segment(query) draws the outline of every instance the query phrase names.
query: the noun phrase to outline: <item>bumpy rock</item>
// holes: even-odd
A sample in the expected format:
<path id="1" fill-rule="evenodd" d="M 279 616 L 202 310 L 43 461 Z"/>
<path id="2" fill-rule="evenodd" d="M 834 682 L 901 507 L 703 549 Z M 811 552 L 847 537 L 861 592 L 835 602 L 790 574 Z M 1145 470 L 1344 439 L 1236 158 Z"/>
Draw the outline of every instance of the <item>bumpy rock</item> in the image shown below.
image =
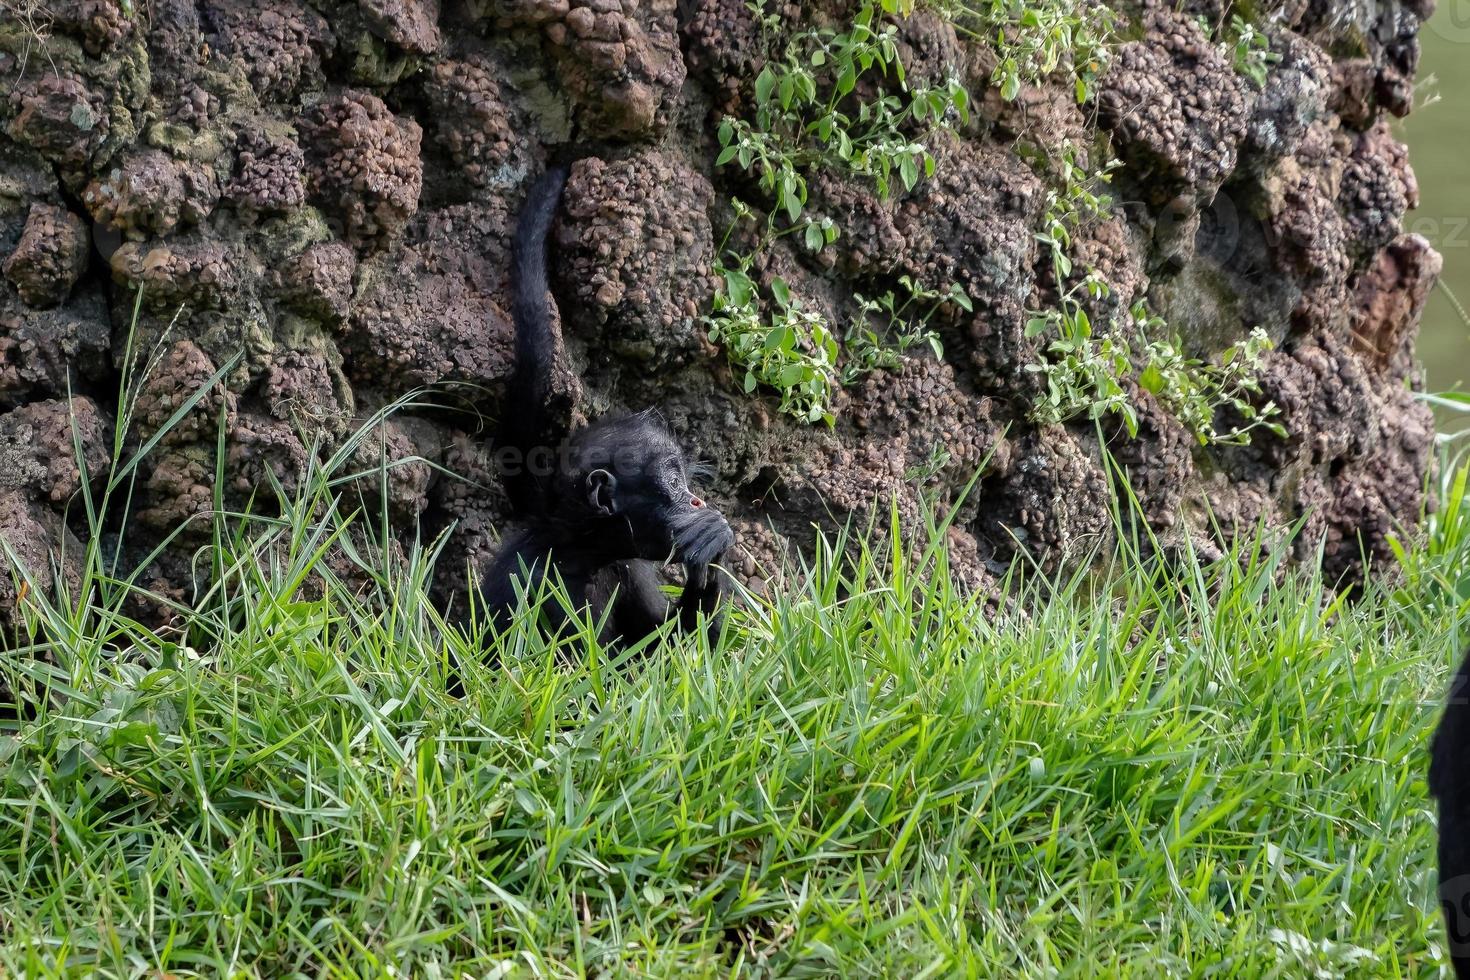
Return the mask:
<path id="1" fill-rule="evenodd" d="M 982 377 L 1004 391 L 1022 382 L 1020 366 L 1035 359 L 1035 348 L 1022 334 L 1027 299 L 1033 289 L 1037 248 L 1032 229 L 1043 202 L 1042 184 L 1023 163 L 1001 149 L 946 140 L 936 141 L 936 176 L 920 185 L 913 196 L 900 207 L 894 225 L 906 243 L 899 266 L 927 288 L 942 290 L 955 283 L 965 290 L 975 310 L 965 323 L 969 358 Z"/>
<path id="2" fill-rule="evenodd" d="M 1380 124 L 1359 136 L 1343 171 L 1337 205 L 1345 219 L 1346 229 L 1358 255 L 1372 255 L 1402 233 L 1402 215 L 1418 203 L 1417 183 L 1408 164 L 1406 147 L 1393 138 L 1386 124 Z"/>
<path id="3" fill-rule="evenodd" d="M 44 310 L 26 309 L 8 289 L 0 289 L 0 405 L 14 405 L 33 398 L 58 397 L 108 378 L 112 369 L 111 334 L 107 306 L 99 290 L 81 291 L 63 306 Z"/>
<path id="4" fill-rule="evenodd" d="M 681 14 L 680 25 L 689 72 L 714 90 L 717 109 L 734 114 L 741 109 L 742 92 L 750 86 L 764 65 L 761 28 L 749 6 L 744 0 L 691 0 Z"/>
<path id="5" fill-rule="evenodd" d="M 686 73 L 679 46 L 674 0 L 519 0 L 503 4 L 505 22 L 538 25 L 553 48 L 562 83 L 573 96 L 580 120 L 586 127 L 622 137 L 637 137 L 665 129 L 671 120 Z"/>
<path id="6" fill-rule="evenodd" d="M 10 104 L 13 115 L 8 127 L 9 136 L 20 144 L 36 149 L 59 167 L 69 182 L 76 183 L 83 178 L 110 131 L 111 120 L 101 96 L 89 90 L 81 80 L 73 76 L 47 71 L 19 84 L 11 91 Z"/>
<path id="7" fill-rule="evenodd" d="M 0 415 L 0 489 L 27 493 L 53 504 L 63 504 L 80 490 L 84 477 L 90 483 L 105 476 L 111 456 L 111 421 L 91 399 L 79 397 L 69 401 L 57 399 L 33 402 Z"/>
<path id="8" fill-rule="evenodd" d="M 1152 394 L 1130 382 L 1129 396 L 1138 411 L 1139 436 L 1131 439 L 1120 426 L 1114 429 L 1108 447 L 1117 466 L 1127 475 L 1128 483 L 1142 506 L 1148 526 L 1168 545 L 1175 544 L 1190 532 L 1184 529 L 1174 533 L 1181 516 L 1189 512 L 1187 497 L 1191 487 L 1197 485 L 1197 471 L 1192 457 L 1198 441 L 1179 421 L 1162 408 Z M 1195 522 L 1195 530 L 1206 532 L 1194 538 L 1196 544 L 1208 539 L 1211 523 L 1206 514 Z"/>
<path id="9" fill-rule="evenodd" d="M 1100 82 L 1098 102 L 1102 123 L 1113 131 L 1120 155 L 1136 169 L 1130 175 L 1160 201 L 1170 200 L 1183 190 L 1195 201 L 1207 202 L 1235 168 L 1237 151 L 1246 133 L 1252 97 L 1247 84 L 1192 17 L 1156 8 L 1145 16 L 1146 37 L 1120 47 L 1113 66 Z"/>
<path id="10" fill-rule="evenodd" d="M 325 19 L 308 5 L 279 0 L 264 0 L 246 3 L 241 0 L 207 0 L 202 6 L 209 41 L 216 50 L 233 64 L 263 101 L 290 98 L 303 86 L 320 86 L 322 53 L 330 47 L 332 37 Z"/>
<path id="11" fill-rule="evenodd" d="M 376 517 L 386 510 L 396 523 L 411 523 L 426 509 L 433 472 L 410 431 L 410 419 L 396 418 L 386 420 L 364 434 L 347 465 L 349 472 L 359 476 L 351 485 L 363 497 L 366 513 Z"/>
<path id="12" fill-rule="evenodd" d="M 353 277 L 356 267 L 356 257 L 349 247 L 339 242 L 324 242 L 310 246 L 284 264 L 278 275 L 278 281 L 286 304 L 301 314 L 331 325 L 341 324 L 347 318 L 353 287 Z"/>
<path id="13" fill-rule="evenodd" d="M 342 435 L 350 422 L 351 394 L 339 371 L 324 354 L 313 350 L 293 349 L 277 352 L 271 357 L 261 383 L 261 393 L 268 411 L 274 418 L 291 421 L 301 430 L 326 434 Z"/>
<path id="14" fill-rule="evenodd" d="M 51 0 L 46 9 L 52 20 L 51 29 L 82 37 L 86 53 L 96 58 L 132 33 L 136 20 L 130 17 L 122 5 L 111 0 Z"/>
<path id="15" fill-rule="evenodd" d="M 510 375 L 513 333 L 509 316 L 494 291 L 503 272 L 485 260 L 487 248 L 503 256 L 507 220 L 503 212 L 461 207 L 430 215 L 416 236 L 423 240 L 365 262 L 360 268 L 353 311 L 342 341 L 348 356 L 348 377 L 395 396 L 420 386 L 448 381 L 488 387 Z"/>
<path id="16" fill-rule="evenodd" d="M 1347 250 L 1347 230 L 1319 171 L 1284 168 L 1269 188 L 1275 192 L 1267 220 L 1270 247 L 1279 265 L 1291 272 L 1291 282 L 1299 284 L 1300 296 L 1294 311 L 1294 319 L 1304 326 L 1342 324 L 1346 305 L 1347 284 L 1352 262 Z"/>
<path id="17" fill-rule="evenodd" d="M 1 268 L 22 298 L 30 306 L 42 308 L 58 305 L 66 299 L 86 267 L 89 247 L 88 228 L 82 220 L 64 208 L 36 203 L 31 207 L 21 239 Z"/>
<path id="18" fill-rule="evenodd" d="M 615 163 L 590 158 L 576 165 L 568 184 L 556 239 L 564 258 L 562 281 L 566 294 L 575 301 L 564 304 L 564 317 L 578 331 L 601 338 L 602 345 L 627 359 L 650 366 L 682 363 L 705 353 L 704 332 L 697 319 L 708 296 L 713 244 L 707 211 L 714 193 L 706 180 L 674 157 L 650 151 Z"/>
<path id="19" fill-rule="evenodd" d="M 973 531 L 981 542 L 986 559 L 1003 567 L 1016 554 L 1030 554 L 1045 569 L 1052 570 L 1088 559 L 1095 548 L 1105 550 L 1112 539 L 1113 522 L 1107 501 L 1107 478 L 1096 455 L 1060 427 L 1047 427 L 1016 441 L 1008 475 L 984 491 Z"/>
<path id="20" fill-rule="evenodd" d="M 221 308 L 241 284 L 239 267 L 226 246 L 213 239 L 197 237 L 190 239 L 179 238 L 158 244 L 127 242 L 117 249 L 111 260 L 114 281 L 131 291 L 143 286 L 145 303 L 152 308 L 162 310 L 186 306 L 195 311 Z"/>
<path id="21" fill-rule="evenodd" d="M 1331 61 L 1316 44 L 1287 32 L 1279 32 L 1271 38 L 1272 51 L 1281 59 L 1271 69 L 1264 88 L 1255 104 L 1246 135 L 1246 147 L 1256 161 L 1278 159 L 1296 152 L 1309 126 L 1324 115 L 1332 88 Z"/>
<path id="22" fill-rule="evenodd" d="M 133 413 L 140 438 L 147 440 L 158 436 L 162 445 L 179 446 L 199 442 L 214 442 L 224 414 L 223 424 L 226 432 L 233 428 L 237 397 L 215 378 L 217 367 L 191 340 L 179 340 L 159 362 L 148 369 L 134 404 Z"/>
<path id="23" fill-rule="evenodd" d="M 21 587 L 53 598 L 56 585 L 63 584 L 74 597 L 80 578 L 80 562 L 84 549 L 73 534 L 57 520 L 54 513 L 22 491 L 0 491 L 0 536 L 16 559 L 13 564 L 6 555 L 0 559 L 0 627 L 8 633 L 16 625 L 18 604 L 21 598 Z M 8 689 L 8 681 L 0 681 L 0 712 L 15 703 L 18 693 Z M 60 567 L 62 583 L 56 581 L 58 558 L 63 559 Z"/>
<path id="24" fill-rule="evenodd" d="M 1354 347 L 1381 376 L 1392 382 L 1400 382 L 1413 378 L 1416 373 L 1414 343 L 1427 299 L 1443 267 L 1442 257 L 1420 235 L 1405 235 L 1379 253 L 1370 267 L 1358 280 L 1353 312 L 1351 335 Z"/>
<path id="25" fill-rule="evenodd" d="M 432 132 L 435 140 L 444 147 L 455 166 L 455 178 L 482 187 L 508 187 L 524 177 L 530 165 L 530 154 L 518 114 L 507 101 L 500 83 L 492 72 L 494 67 L 478 57 L 462 61 L 448 60 L 436 63 L 428 72 L 425 89 L 433 114 Z"/>
<path id="26" fill-rule="evenodd" d="M 1416 523 L 1425 505 L 1423 476 L 1433 454 L 1434 428 L 1432 414 L 1412 393 L 1396 385 L 1379 387 L 1379 420 L 1384 438 L 1374 452 L 1330 475 L 1321 505 L 1327 527 L 1323 560 L 1325 573 L 1339 580 L 1356 583 L 1364 577 L 1364 560 L 1372 568 L 1393 568 L 1394 557 L 1389 541 Z"/>
<path id="27" fill-rule="evenodd" d="M 141 240 L 151 235 L 164 235 L 182 227 L 196 225 L 208 215 L 219 199 L 220 187 L 213 169 L 207 165 L 175 160 L 159 150 L 147 150 L 128 156 L 121 164 L 91 183 L 83 193 L 83 199 L 96 222 L 121 232 L 131 239 Z"/>
<path id="28" fill-rule="evenodd" d="M 823 249 L 819 260 L 836 266 L 845 274 L 856 276 L 880 276 L 891 273 L 899 264 L 908 243 L 897 225 L 897 203 L 894 199 L 883 200 L 872 190 L 868 182 L 839 173 L 824 172 L 814 175 L 809 185 L 810 196 L 806 210 L 813 220 L 831 219 L 841 230 L 844 246 L 840 249 Z"/>
<path id="29" fill-rule="evenodd" d="M 151 461 L 152 467 L 143 484 L 143 505 L 137 509 L 137 520 L 141 527 L 156 534 L 167 534 L 179 531 L 179 541 L 185 545 L 203 542 L 209 530 L 209 516 L 214 510 L 215 463 L 212 446 L 192 444 L 184 447 L 167 448 L 157 453 Z"/>
<path id="30" fill-rule="evenodd" d="M 310 454 L 291 423 L 259 413 L 242 412 L 230 432 L 226 458 L 227 470 L 232 476 L 228 489 L 235 498 L 244 501 L 254 500 L 255 509 L 268 511 L 274 507 L 277 493 L 294 498 L 311 466 Z"/>
<path id="31" fill-rule="evenodd" d="M 1334 333 L 1325 333 L 1296 345 L 1294 349 L 1269 355 L 1262 381 L 1265 394 L 1282 409 L 1281 420 L 1289 435 L 1284 445 L 1300 447 L 1299 455 L 1312 467 L 1340 468 L 1349 462 L 1363 459 L 1378 444 L 1380 433 L 1371 397 L 1372 381 L 1357 358 L 1351 355 Z"/>
<path id="32" fill-rule="evenodd" d="M 273 134 L 258 128 L 246 128 L 237 136 L 235 172 L 224 194 L 245 215 L 288 212 L 303 205 L 306 199 L 305 176 L 305 155 L 297 144 L 285 133 Z"/>
<path id="33" fill-rule="evenodd" d="M 992 400 L 967 394 L 958 389 L 952 367 L 925 357 L 909 357 L 897 371 L 879 371 L 867 377 L 852 395 L 848 413 L 854 428 L 864 441 L 881 447 L 902 465 L 902 481 L 910 487 L 937 493 L 962 486 L 982 472 L 987 475 L 1008 472 L 1012 462 L 1012 446 L 1002 433 L 1004 425 L 996 420 Z M 975 497 L 964 514 L 972 514 Z"/>
<path id="34" fill-rule="evenodd" d="M 422 182 L 422 164 L 419 154 L 422 131 L 416 120 L 396 118 L 377 96 L 350 90 L 317 106 L 306 120 L 301 133 L 310 159 L 310 191 L 332 217 L 340 219 L 348 239 L 357 245 L 383 245 L 404 228 L 417 209 Z"/>
<path id="35" fill-rule="evenodd" d="M 385 40 L 409 52 L 416 54 L 432 54 L 440 45 L 440 34 L 437 24 L 439 13 L 439 0 L 359 0 L 359 7 L 366 21 L 374 32 Z"/>

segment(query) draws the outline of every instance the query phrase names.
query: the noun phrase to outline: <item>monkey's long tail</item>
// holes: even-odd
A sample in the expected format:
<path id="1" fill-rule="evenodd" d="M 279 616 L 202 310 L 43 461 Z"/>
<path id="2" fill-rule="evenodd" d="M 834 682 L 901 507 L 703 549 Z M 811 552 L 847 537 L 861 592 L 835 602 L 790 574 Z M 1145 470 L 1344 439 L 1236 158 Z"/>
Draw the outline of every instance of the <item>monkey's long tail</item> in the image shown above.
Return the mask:
<path id="1" fill-rule="evenodd" d="M 540 496 L 535 479 L 526 470 L 525 461 L 533 450 L 552 441 L 548 403 L 556 347 L 550 324 L 547 267 L 547 239 L 570 168 L 560 165 L 551 167 L 535 182 L 519 217 L 512 250 L 514 283 L 513 318 L 516 334 L 516 358 L 500 428 L 500 448 L 518 450 L 522 466 L 505 474 L 505 486 L 514 507 L 522 513 L 535 508 Z"/>

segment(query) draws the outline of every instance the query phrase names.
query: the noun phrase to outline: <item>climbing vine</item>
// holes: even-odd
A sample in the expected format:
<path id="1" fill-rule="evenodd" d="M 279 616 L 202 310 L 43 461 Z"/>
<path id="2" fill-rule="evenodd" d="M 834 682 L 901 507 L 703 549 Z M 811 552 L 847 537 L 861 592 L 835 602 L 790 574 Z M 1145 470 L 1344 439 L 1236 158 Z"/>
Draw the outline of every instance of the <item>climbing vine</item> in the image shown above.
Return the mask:
<path id="1" fill-rule="evenodd" d="M 754 111 L 750 117 L 726 117 L 717 128 L 721 149 L 716 166 L 734 166 L 753 177 L 769 201 L 762 218 L 740 201 L 733 202 L 737 221 L 764 222 L 750 251 L 731 252 L 728 231 L 718 251 L 716 270 L 720 283 L 708 321 L 711 339 L 722 345 L 748 393 L 764 385 L 780 395 L 780 411 L 806 422 L 834 422 L 831 403 L 834 390 L 879 367 L 895 367 L 904 352 L 921 342 L 937 348 L 937 341 L 925 326 L 938 297 L 968 299 L 956 285 L 937 293 L 908 279 L 900 284 L 906 295 L 859 299 L 859 316 L 843 331 L 828 322 L 821 313 L 802 304 L 782 279 L 774 279 L 764 294 L 750 273 L 754 264 L 777 239 L 796 233 L 807 251 L 818 252 L 838 239 L 841 229 L 829 218 L 806 218 L 809 176 L 817 172 L 834 172 L 865 181 L 884 200 L 898 187 L 908 191 L 934 172 L 935 162 L 928 145 L 934 134 L 969 120 L 969 94 L 954 76 L 937 85 L 911 85 L 898 51 L 896 19 L 912 14 L 912 0 L 886 0 L 864 4 L 844 28 L 811 28 L 784 38 L 784 19 L 759 0 L 747 5 L 760 24 L 767 48 L 766 64 L 753 83 Z M 859 84 L 874 94 L 859 99 Z M 928 309 L 916 324 L 909 314 Z M 876 316 L 886 316 L 888 322 L 875 327 Z"/>

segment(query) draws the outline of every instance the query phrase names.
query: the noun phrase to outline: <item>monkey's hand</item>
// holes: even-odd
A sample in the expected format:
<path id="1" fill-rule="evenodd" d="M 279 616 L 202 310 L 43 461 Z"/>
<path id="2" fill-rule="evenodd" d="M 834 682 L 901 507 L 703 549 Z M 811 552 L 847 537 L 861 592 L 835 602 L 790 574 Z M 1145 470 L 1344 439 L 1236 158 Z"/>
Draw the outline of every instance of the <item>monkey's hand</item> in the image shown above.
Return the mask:
<path id="1" fill-rule="evenodd" d="M 698 568 L 704 568 L 719 560 L 734 543 L 734 534 L 725 518 L 717 511 L 710 507 L 703 507 L 682 518 L 674 529 L 673 538 L 677 558 L 691 571 Z"/>

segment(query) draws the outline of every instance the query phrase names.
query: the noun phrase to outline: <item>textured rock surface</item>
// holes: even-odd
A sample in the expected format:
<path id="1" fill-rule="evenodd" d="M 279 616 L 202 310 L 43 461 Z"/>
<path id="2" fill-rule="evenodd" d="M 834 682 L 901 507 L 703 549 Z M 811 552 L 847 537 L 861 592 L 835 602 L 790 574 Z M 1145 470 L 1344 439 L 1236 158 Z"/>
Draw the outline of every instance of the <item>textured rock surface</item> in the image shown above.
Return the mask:
<path id="1" fill-rule="evenodd" d="M 1005 100 L 986 85 L 996 51 L 923 10 L 900 27 L 899 44 L 913 80 L 968 79 L 977 118 L 959 134 L 932 138 L 936 174 L 884 201 L 866 183 L 829 172 L 813 176 L 808 210 L 841 226 L 839 241 L 815 257 L 785 238 L 754 267 L 839 323 L 904 277 L 969 293 L 973 313 L 948 303 L 934 312 L 946 359 L 917 354 L 842 391 L 835 430 L 794 426 L 764 397 L 745 397 L 701 325 L 731 195 L 758 204 L 760 191 L 731 167 L 715 168 L 713 132 L 722 111 L 749 112 L 763 56 L 761 29 L 743 0 L 319 0 L 162 0 L 133 7 L 82 0 L 55 4 L 47 39 L 0 21 L 0 530 L 43 585 L 53 571 L 44 555 L 80 534 L 74 430 L 92 476 L 105 466 L 126 352 L 135 351 L 131 446 L 172 424 L 140 471 L 127 554 L 191 519 L 180 548 L 196 543 L 216 499 L 262 507 L 387 401 L 431 385 L 439 407 L 400 412 L 347 455 L 363 504 L 386 508 L 405 533 L 453 528 L 438 586 L 447 601 L 461 601 L 466 571 L 493 553 L 506 511 L 484 438 L 511 364 L 509 237 L 524 193 L 548 160 L 580 149 L 556 230 L 551 269 L 566 333 L 556 409 L 571 417 L 655 402 L 714 472 L 707 488 L 740 529 L 733 571 L 751 587 L 815 524 L 886 519 L 890 497 L 907 526 L 952 503 L 980 470 L 949 537 L 957 576 L 979 590 L 1021 548 L 1052 569 L 1107 545 L 1112 528 L 1098 431 L 1088 422 L 1037 429 L 1026 416 L 1037 385 L 1025 314 L 1055 298 L 1050 263 L 1035 237 L 1048 189 L 1020 151 L 1088 141 L 1088 120 L 1100 123 L 1125 209 L 1078 231 L 1073 253 L 1114 287 L 1092 310 L 1101 319 L 1146 296 L 1198 355 L 1219 350 L 1259 323 L 1278 341 L 1262 380 L 1290 432 L 1235 449 L 1205 450 L 1142 390 L 1138 438 L 1105 427 L 1100 439 L 1130 475 L 1145 518 L 1165 543 L 1215 552 L 1236 532 L 1303 521 L 1302 556 L 1322 545 L 1331 574 L 1357 575 L 1359 554 L 1384 559 L 1386 534 L 1418 517 L 1431 446 L 1430 416 L 1415 400 L 1414 334 L 1440 258 L 1402 226 L 1418 188 L 1387 118 L 1409 111 L 1423 3 L 1289 3 L 1267 28 L 1277 62 L 1261 88 L 1241 76 L 1197 20 L 1219 21 L 1218 2 L 1131 5 L 1122 41 L 1092 103 L 1078 108 L 1061 78 Z M 184 597 L 190 563 L 170 554 L 140 579 L 161 594 Z M 842 16 L 844 3 L 783 6 L 790 19 Z M 0 576 L 0 610 L 13 605 L 9 576 Z"/>

